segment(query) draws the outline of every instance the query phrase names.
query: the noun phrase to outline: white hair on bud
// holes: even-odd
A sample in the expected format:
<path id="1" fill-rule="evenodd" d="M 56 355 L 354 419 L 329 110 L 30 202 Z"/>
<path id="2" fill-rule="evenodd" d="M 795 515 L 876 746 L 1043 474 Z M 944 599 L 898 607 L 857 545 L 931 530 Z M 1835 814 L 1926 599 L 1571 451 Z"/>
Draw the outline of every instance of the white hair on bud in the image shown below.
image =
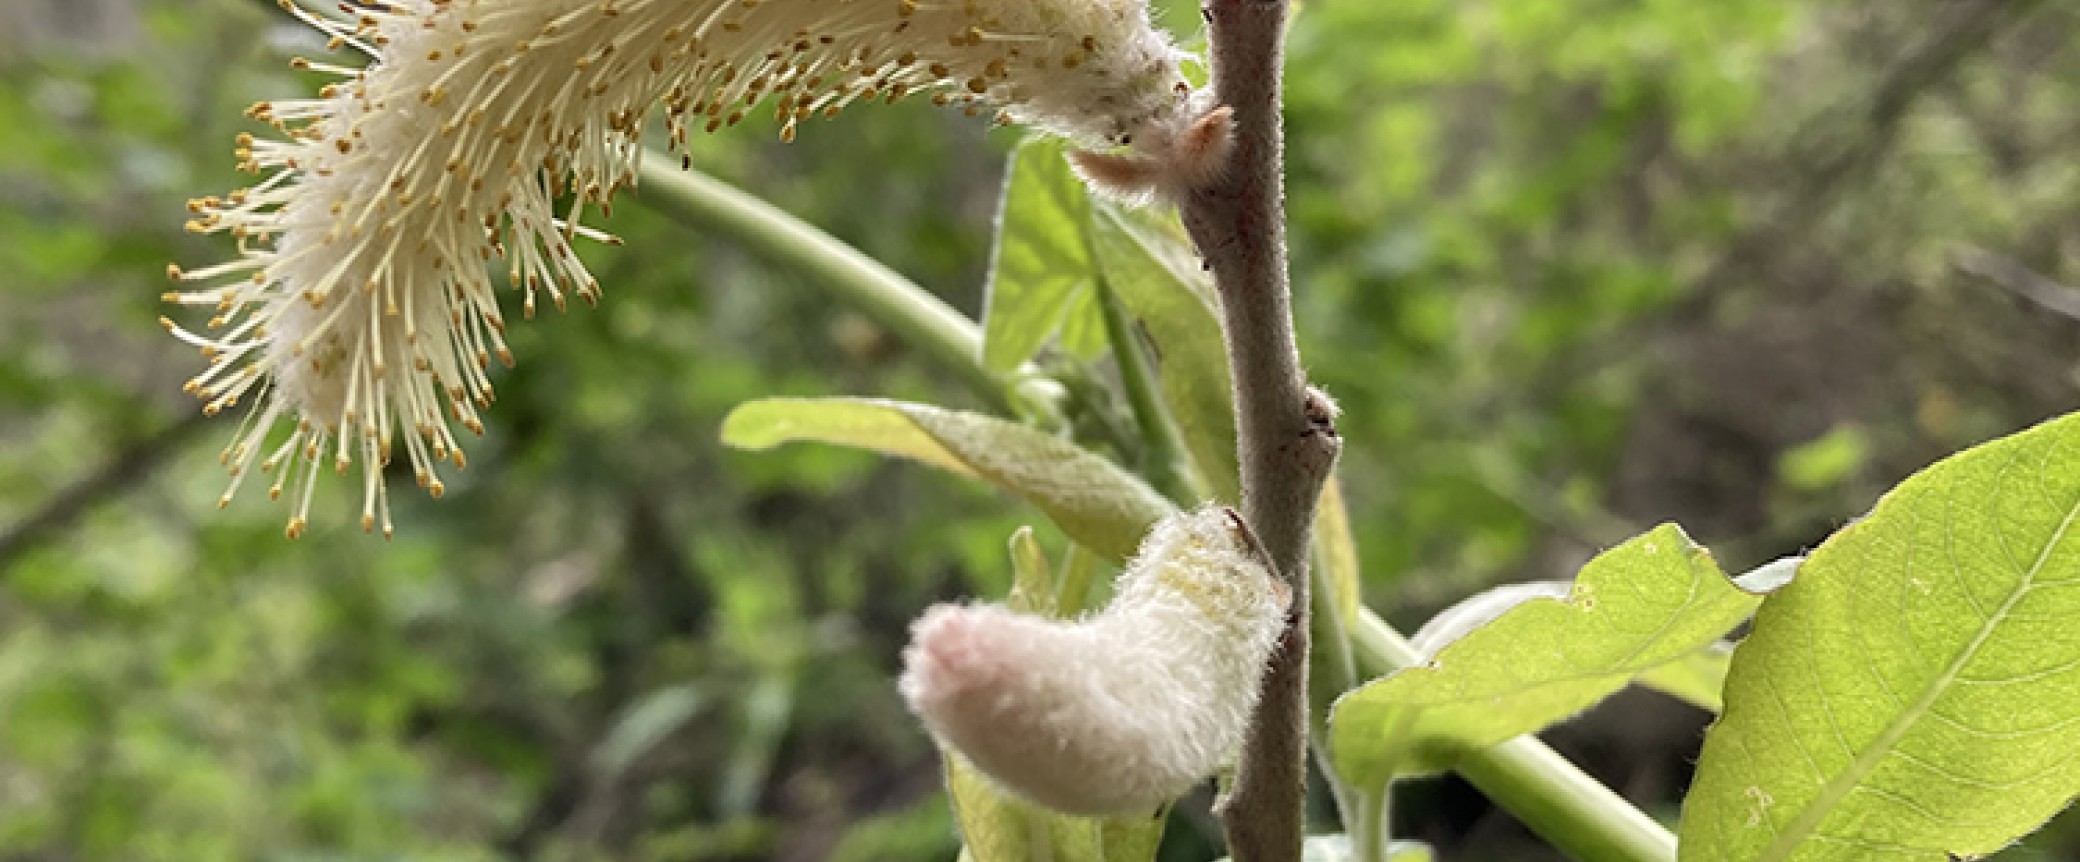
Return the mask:
<path id="1" fill-rule="evenodd" d="M 1232 757 L 1243 736 L 1265 666 L 1282 630 L 1291 594 L 1269 569 L 1247 528 L 1231 508 L 1207 507 L 1157 523 L 1118 582 L 1115 599 L 1099 614 L 1074 622 L 1016 613 L 998 605 L 932 607 L 915 623 L 899 689 L 942 746 L 964 757 L 999 785 L 1041 806 L 1082 815 L 1145 814 L 1183 794 Z"/>
<path id="2" fill-rule="evenodd" d="M 1343 413 L 1339 403 L 1323 389 L 1315 386 L 1307 386 L 1305 392 L 1304 409 L 1311 423 L 1319 425 L 1330 425 Z"/>

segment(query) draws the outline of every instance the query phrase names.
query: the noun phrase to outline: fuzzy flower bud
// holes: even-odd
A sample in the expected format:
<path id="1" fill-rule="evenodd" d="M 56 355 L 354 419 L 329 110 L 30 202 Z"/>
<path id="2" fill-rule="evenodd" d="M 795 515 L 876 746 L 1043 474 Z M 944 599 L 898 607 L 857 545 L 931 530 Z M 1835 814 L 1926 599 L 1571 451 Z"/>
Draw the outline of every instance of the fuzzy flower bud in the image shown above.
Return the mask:
<path id="1" fill-rule="evenodd" d="M 199 333 L 162 319 L 174 335 L 199 348 L 210 364 L 186 385 L 211 414 L 250 401 L 249 416 L 221 457 L 233 475 L 224 504 L 256 465 L 298 500 L 288 532 L 304 530 L 314 481 L 326 462 L 342 474 L 359 458 L 364 486 L 363 529 L 392 530 L 380 471 L 401 445 L 421 486 L 440 496 L 439 463 L 465 464 L 455 426 L 482 434 L 479 411 L 491 404 L 490 361 L 513 362 L 504 337 L 507 321 L 486 266 L 499 264 L 531 317 L 541 296 L 561 310 L 569 296 L 596 302 L 601 289 L 572 250 L 577 238 L 615 241 L 580 224 L 580 215 L 635 182 L 646 118 L 660 105 L 672 148 L 681 149 L 693 129 L 715 131 L 769 105 L 789 140 L 800 121 L 860 102 L 898 100 L 912 94 L 1042 128 L 1094 147 L 1172 140 L 1196 121 L 1178 50 L 1150 21 L 1144 0 L 415 0 L 340 4 L 348 19 L 278 0 L 285 10 L 372 61 L 361 69 L 298 58 L 293 66 L 338 77 L 314 98 L 256 104 L 248 115 L 276 127 L 276 138 L 239 137 L 240 166 L 263 178 L 253 187 L 191 201 L 191 231 L 232 235 L 240 253 L 226 263 L 168 274 L 188 287 L 165 298 L 212 315 Z"/>
<path id="2" fill-rule="evenodd" d="M 957 752 L 1006 789 L 1043 806 L 1078 815 L 1144 814 L 1182 795 L 1232 757 L 1242 738 L 1264 668 L 1283 626 L 1291 594 L 1266 566 L 1251 534 L 1232 509 L 1210 507 L 1168 518 L 1155 527 L 1117 583 L 1116 597 L 1101 613 L 1079 621 L 1055 621 L 994 606 L 935 606 L 915 623 L 899 688 L 944 748 Z"/>

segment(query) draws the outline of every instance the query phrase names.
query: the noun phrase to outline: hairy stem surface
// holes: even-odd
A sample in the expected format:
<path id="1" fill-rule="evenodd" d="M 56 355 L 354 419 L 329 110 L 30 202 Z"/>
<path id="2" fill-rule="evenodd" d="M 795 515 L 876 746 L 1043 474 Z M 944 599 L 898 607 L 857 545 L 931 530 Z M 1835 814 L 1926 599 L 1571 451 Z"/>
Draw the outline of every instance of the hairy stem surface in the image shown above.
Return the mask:
<path id="1" fill-rule="evenodd" d="M 1234 111 L 1234 145 L 1231 160 L 1214 183 L 1192 190 L 1179 205 L 1184 224 L 1211 269 L 1219 296 L 1234 387 L 1243 512 L 1295 596 L 1285 635 L 1264 680 L 1260 700 L 1241 753 L 1234 785 L 1219 809 L 1232 857 L 1239 862 L 1279 862 L 1301 858 L 1308 716 L 1309 584 L 1306 567 L 1315 505 L 1340 449 L 1328 407 L 1309 404 L 1292 325 L 1285 244 L 1281 102 L 1282 46 L 1288 9 L 1286 0 L 1208 0 L 1201 8 L 1209 30 L 1212 85 L 1220 103 Z"/>

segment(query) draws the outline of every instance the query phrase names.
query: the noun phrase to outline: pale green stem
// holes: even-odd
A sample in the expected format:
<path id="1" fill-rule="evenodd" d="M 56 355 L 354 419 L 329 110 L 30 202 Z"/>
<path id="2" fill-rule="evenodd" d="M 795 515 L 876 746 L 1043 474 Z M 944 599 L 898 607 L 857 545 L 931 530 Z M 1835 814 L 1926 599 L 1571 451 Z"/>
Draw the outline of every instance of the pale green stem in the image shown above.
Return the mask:
<path id="1" fill-rule="evenodd" d="M 1110 287 L 1101 277 L 1096 286 L 1103 323 L 1130 407 L 1139 426 L 1144 449 L 1142 471 L 1150 485 L 1183 508 L 1190 508 L 1206 497 L 1189 466 L 1180 432 L 1161 398 L 1160 388 L 1133 324 Z"/>
<path id="2" fill-rule="evenodd" d="M 1375 792 L 1352 788 L 1345 797 L 1348 801 L 1344 810 L 1346 821 L 1346 831 L 1352 842 L 1353 854 L 1356 862 L 1387 862 L 1390 843 L 1387 802 L 1391 794 L 1391 788 L 1382 788 Z"/>
<path id="3" fill-rule="evenodd" d="M 1063 556 L 1062 572 L 1056 598 L 1057 616 L 1074 619 L 1089 607 L 1090 588 L 1098 566 L 1097 556 L 1081 545 L 1071 542 Z"/>
<path id="4" fill-rule="evenodd" d="M 1676 858 L 1676 838 L 1657 822 L 1531 735 L 1524 735 L 1461 759 L 1456 772 L 1565 854 L 1582 862 L 1673 862 Z M 1352 633 L 1362 671 L 1375 677 L 1422 660 L 1406 640 L 1369 609 L 1362 609 Z"/>
<path id="5" fill-rule="evenodd" d="M 981 365 L 981 333 L 970 319 L 905 277 L 841 241 L 758 198 L 704 175 L 676 170 L 677 158 L 654 151 L 644 154 L 639 188 L 639 200 L 678 220 L 696 225 L 706 234 L 722 238 L 810 275 L 818 286 L 895 333 L 903 343 L 931 354 L 942 366 L 962 376 L 972 390 L 998 408 L 1009 407 L 1008 386 L 1040 372 L 1029 367 L 1005 376 L 992 373 Z"/>
<path id="6" fill-rule="evenodd" d="M 713 236 L 744 245 L 776 260 L 819 276 L 814 282 L 959 374 L 981 396 L 1003 405 L 1007 380 L 981 368 L 979 326 L 912 282 L 817 229 L 753 197 L 710 178 L 682 174 L 660 167 L 673 160 L 655 151 L 646 156 L 643 177 L 644 202 Z M 1458 770 L 1487 795 L 1569 855 L 1585 862 L 1673 862 L 1675 838 L 1664 828 L 1534 738 L 1526 736 L 1465 758 Z M 1349 633 L 1359 671 L 1370 678 L 1413 663 L 1419 659 L 1404 639 L 1369 609 L 1362 609 Z M 1068 595 L 1078 580 L 1087 588 L 1089 572 L 1080 573 L 1074 547 L 1063 565 L 1063 594 Z M 1030 379 L 1022 368 L 1012 379 Z"/>

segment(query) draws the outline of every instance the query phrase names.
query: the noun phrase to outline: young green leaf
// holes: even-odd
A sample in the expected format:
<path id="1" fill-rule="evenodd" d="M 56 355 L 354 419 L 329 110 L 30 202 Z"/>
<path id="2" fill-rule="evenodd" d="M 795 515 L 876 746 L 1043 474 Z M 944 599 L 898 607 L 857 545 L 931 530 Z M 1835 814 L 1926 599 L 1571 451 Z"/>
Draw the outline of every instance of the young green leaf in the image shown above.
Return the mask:
<path id="1" fill-rule="evenodd" d="M 1337 607 L 1343 615 L 1345 627 L 1355 625 L 1360 601 L 1360 573 L 1357 549 L 1339 480 L 1333 475 L 1326 484 L 1318 505 L 1314 534 L 1315 561 L 1333 589 Z"/>
<path id="2" fill-rule="evenodd" d="M 2080 588 L 2080 416 L 2070 416 L 1948 458 L 1899 484 L 1864 518 L 1839 531 L 1808 558 L 1795 584 L 1764 603 L 1749 637 L 1736 650 L 1725 689 L 1726 711 L 1706 738 L 1697 779 L 1685 804 L 1681 842 L 1683 860 L 1934 860 L 1990 854 L 2043 823 L 2080 789 Z"/>
<path id="3" fill-rule="evenodd" d="M 1174 215 L 1129 209 L 1101 199 L 1090 207 L 1090 242 L 1101 272 L 1122 306 L 1145 330 L 1156 349 L 1157 374 L 1166 402 L 1182 433 L 1203 484 L 1218 501 L 1233 504 L 1240 500 L 1230 374 L 1211 285 Z"/>
<path id="4" fill-rule="evenodd" d="M 1715 714 L 1723 711 L 1723 690 L 1733 651 L 1733 643 L 1720 641 L 1677 660 L 1646 670 L 1635 680 L 1640 686 L 1658 691 Z"/>
<path id="5" fill-rule="evenodd" d="M 1139 479 L 1094 453 L 1026 426 L 986 416 L 918 404 L 872 399 L 796 399 L 774 398 L 740 404 L 724 421 L 721 438 L 727 445 L 761 451 L 789 441 L 810 440 L 874 450 L 913 459 L 985 481 L 1018 495 L 1044 511 L 1066 534 L 1087 547 L 1118 561 L 1131 556 L 1150 526 L 1175 508 Z"/>
<path id="6" fill-rule="evenodd" d="M 1426 774 L 1450 768 L 1464 752 L 1491 746 L 1573 715 L 1619 689 L 1640 672 L 1698 651 L 1744 619 L 1760 600 L 1756 593 L 1781 585 L 1785 567 L 1765 567 L 1737 584 L 1722 573 L 1708 552 L 1672 524 L 1666 524 L 1599 555 L 1584 568 L 1566 599 L 1534 598 L 1519 603 L 1442 648 L 1430 661 L 1368 685 L 1340 700 L 1332 716 L 1331 745 L 1340 773 L 1357 785 L 1378 785 L 1399 776 Z"/>
<path id="7" fill-rule="evenodd" d="M 1165 823 L 1164 810 L 1152 811 L 1146 816 L 1094 818 L 1059 814 L 1025 802 L 1000 791 L 957 755 L 945 753 L 946 782 L 967 857 L 979 862 L 1147 862 L 1155 857 Z"/>
<path id="8" fill-rule="evenodd" d="M 1071 312 L 1092 319 L 1097 311 L 1091 303 L 1093 260 L 1080 228 L 1090 208 L 1084 186 L 1071 172 L 1060 141 L 1035 137 L 1021 144 L 1012 154 L 1000 202 L 985 301 L 983 363 L 991 371 L 1005 373 L 1034 356 L 1047 340 L 1063 330 Z M 1102 328 L 1088 318 L 1068 327 L 1080 333 L 1078 341 L 1087 344 L 1094 329 L 1102 347 Z"/>
<path id="9" fill-rule="evenodd" d="M 1044 616 L 1054 616 L 1056 607 L 1056 579 L 1044 551 L 1039 545 L 1031 526 L 1021 526 L 1011 537 L 1009 547 L 1014 573 L 1012 592 L 1006 603 L 1012 610 L 1035 613 Z"/>

